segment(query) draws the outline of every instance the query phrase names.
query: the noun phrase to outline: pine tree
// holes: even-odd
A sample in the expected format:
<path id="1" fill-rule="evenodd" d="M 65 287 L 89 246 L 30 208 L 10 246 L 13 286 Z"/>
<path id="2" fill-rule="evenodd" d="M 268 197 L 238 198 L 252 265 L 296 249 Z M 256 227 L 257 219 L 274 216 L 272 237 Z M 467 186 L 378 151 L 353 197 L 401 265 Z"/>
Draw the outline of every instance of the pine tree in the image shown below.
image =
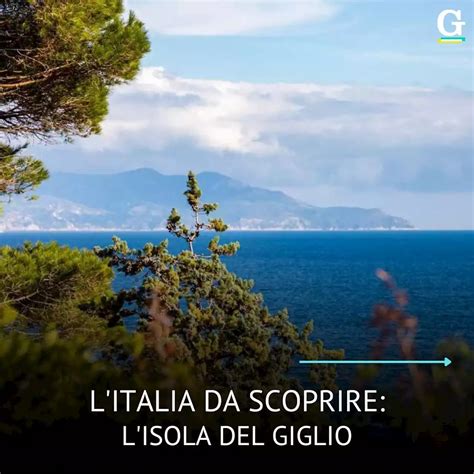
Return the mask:
<path id="1" fill-rule="evenodd" d="M 173 208 L 167 221 L 167 230 L 178 238 L 182 238 L 187 242 L 190 252 L 194 255 L 193 243 L 200 235 L 203 230 L 214 231 L 220 233 L 224 232 L 229 228 L 220 218 L 209 218 L 210 214 L 218 209 L 218 203 L 202 203 L 201 200 L 202 193 L 199 187 L 196 176 L 189 170 L 187 182 L 187 189 L 184 193 L 193 216 L 193 222 L 191 228 L 182 223 L 181 218 L 177 210 Z M 230 256 L 235 254 L 239 248 L 239 244 L 235 242 L 225 245 L 219 245 L 219 240 L 217 236 L 210 243 L 208 247 L 212 254 L 226 255 Z M 202 216 L 206 217 L 207 221 L 201 220 Z"/>
<path id="2" fill-rule="evenodd" d="M 0 143 L 0 199 L 3 198 L 9 201 L 13 195 L 18 195 L 25 194 L 32 200 L 36 197 L 30 193 L 41 184 L 44 180 L 48 178 L 48 173 L 41 161 L 28 156 L 22 156 L 20 153 L 24 147 L 13 147 Z"/>
<path id="3" fill-rule="evenodd" d="M 83 136 L 99 132 L 101 123 L 107 112 L 107 98 L 111 87 L 134 78 L 138 71 L 141 58 L 149 49 L 150 45 L 143 24 L 131 13 L 124 19 L 123 0 L 0 0 L 0 134 L 10 137 L 35 137 L 46 140 L 59 136 L 69 139 L 76 135 Z"/>
<path id="4" fill-rule="evenodd" d="M 91 251 L 74 249 L 54 243 L 40 243 L 32 244 L 27 242 L 17 249 L 8 246 L 0 247 L 0 309 L 3 311 L 14 310 L 19 316 L 17 320 L 30 329 L 31 333 L 42 333 L 48 326 L 53 325 L 65 336 L 69 337 L 76 334 L 86 334 L 94 339 L 96 331 L 107 326 L 104 316 L 89 313 L 89 306 L 95 301 L 112 295 L 111 285 L 113 274 L 107 264 L 99 259 Z"/>
<path id="5" fill-rule="evenodd" d="M 210 255 L 198 255 L 193 250 L 193 244 L 203 230 L 225 231 L 227 227 L 221 219 L 200 220 L 218 208 L 216 204 L 201 204 L 201 193 L 195 175 L 189 172 L 185 195 L 193 216 L 193 227 L 186 227 L 175 208 L 168 218 L 168 231 L 189 243 L 189 249 L 176 255 L 169 253 L 167 240 L 156 245 L 150 243 L 140 250 L 130 249 L 125 241 L 115 238 L 111 247 L 94 249 L 100 257 L 105 258 L 116 271 L 135 278 L 143 276 L 142 284 L 122 293 L 122 299 L 127 302 L 127 307 L 134 306 L 144 322 L 143 327 L 148 334 L 148 342 L 162 358 L 183 361 L 190 365 L 206 382 L 218 387 L 232 387 L 240 389 L 286 386 L 297 383 L 289 377 L 289 371 L 298 358 L 342 358 L 342 352 L 324 349 L 323 342 L 311 340 L 312 322 L 299 329 L 290 321 L 286 309 L 272 315 L 264 303 L 262 295 L 252 291 L 254 282 L 240 278 L 228 270 L 220 258 L 221 255 L 234 255 L 238 248 L 238 243 L 219 245 L 215 237 L 209 244 Z M 335 373 L 333 368 L 321 366 L 313 369 L 314 380 L 320 384 L 329 386 L 333 385 Z"/>
<path id="6" fill-rule="evenodd" d="M 13 140 L 35 138 L 47 141 L 60 137 L 70 141 L 74 136 L 86 136 L 100 132 L 100 126 L 107 113 L 108 106 L 107 99 L 112 87 L 134 78 L 139 70 L 140 60 L 151 47 L 142 23 L 131 12 L 125 19 L 122 0 L 0 0 L 0 199 L 6 197 L 8 201 L 12 195 L 27 193 L 35 188 L 48 177 L 47 171 L 39 160 L 18 155 L 23 148 L 10 146 Z"/>

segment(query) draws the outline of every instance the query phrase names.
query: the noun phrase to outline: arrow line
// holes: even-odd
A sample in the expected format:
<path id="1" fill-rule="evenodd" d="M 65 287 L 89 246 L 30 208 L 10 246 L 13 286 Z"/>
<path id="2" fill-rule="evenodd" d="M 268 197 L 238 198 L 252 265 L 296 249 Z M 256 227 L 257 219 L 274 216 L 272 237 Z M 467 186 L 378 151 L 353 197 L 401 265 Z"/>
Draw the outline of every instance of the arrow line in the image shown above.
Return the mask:
<path id="1" fill-rule="evenodd" d="M 437 365 L 444 365 L 445 367 L 449 366 L 452 362 L 449 358 L 445 357 L 444 359 L 440 360 L 300 360 L 299 363 L 302 364 L 343 364 L 362 365 L 360 364 L 368 365 L 375 364 L 379 365 L 383 364 L 386 365 L 390 364 L 394 365 L 396 364 L 401 365 L 414 364 Z"/>

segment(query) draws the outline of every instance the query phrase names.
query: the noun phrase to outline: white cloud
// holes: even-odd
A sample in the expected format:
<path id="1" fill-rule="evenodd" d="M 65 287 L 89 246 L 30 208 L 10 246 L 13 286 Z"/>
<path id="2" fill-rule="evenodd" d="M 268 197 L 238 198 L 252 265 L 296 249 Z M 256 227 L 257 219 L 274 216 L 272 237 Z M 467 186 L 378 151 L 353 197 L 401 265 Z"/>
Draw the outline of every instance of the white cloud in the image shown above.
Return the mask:
<path id="1" fill-rule="evenodd" d="M 90 149 L 122 149 L 140 145 L 152 150 L 158 150 L 183 140 L 202 150 L 248 154 L 257 156 L 294 154 L 294 140 L 305 140 L 316 145 L 320 140 L 339 142 L 341 151 L 347 144 L 347 151 L 353 154 L 359 147 L 382 146 L 386 148 L 403 146 L 444 145 L 455 144 L 470 139 L 471 131 L 472 98 L 469 94 L 410 87 L 366 87 L 342 85 L 292 84 L 277 83 L 265 84 L 181 78 L 167 75 L 163 68 L 145 68 L 134 82 L 117 90 L 112 97 L 109 116 L 105 121 L 102 135 L 79 143 Z"/>
<path id="2" fill-rule="evenodd" d="M 473 160 L 472 126 L 473 96 L 468 92 L 411 87 L 367 87 L 348 85 L 324 85 L 312 83 L 255 83 L 192 79 L 168 75 L 162 68 L 145 68 L 134 82 L 115 89 L 110 99 L 110 113 L 103 125 L 103 133 L 68 145 L 36 148 L 33 153 L 44 160 L 52 170 L 108 172 L 147 166 L 171 174 L 183 174 L 189 170 L 221 172 L 250 184 L 289 191 L 291 195 L 317 205 L 354 205 L 382 208 L 391 213 L 409 218 L 415 224 L 424 227 L 472 227 L 472 212 Z"/>
<path id="3" fill-rule="evenodd" d="M 472 188 L 472 94 L 465 92 L 409 87 L 369 87 L 342 85 L 237 82 L 197 79 L 170 76 L 161 68 L 145 68 L 134 82 L 116 89 L 111 96 L 110 111 L 101 135 L 77 141 L 75 145 L 48 149 L 47 163 L 54 169 L 74 169 L 74 163 L 91 171 L 115 171 L 146 166 L 167 173 L 184 173 L 189 169 L 221 172 L 255 185 L 288 189 L 296 187 L 319 189 L 323 186 L 356 190 L 389 188 L 413 192 L 465 192 Z M 64 154 L 80 156 L 80 160 L 64 160 Z"/>
<path id="4" fill-rule="evenodd" d="M 216 0 L 212 1 L 192 0 L 127 0 L 127 6 L 137 13 L 138 17 L 145 21 L 147 28 L 153 32 L 170 35 L 235 35 L 260 32 L 291 25 L 296 25 L 329 18 L 336 13 L 337 8 L 327 0 L 307 0 L 299 1 L 289 0 L 285 1 L 277 0 Z"/>

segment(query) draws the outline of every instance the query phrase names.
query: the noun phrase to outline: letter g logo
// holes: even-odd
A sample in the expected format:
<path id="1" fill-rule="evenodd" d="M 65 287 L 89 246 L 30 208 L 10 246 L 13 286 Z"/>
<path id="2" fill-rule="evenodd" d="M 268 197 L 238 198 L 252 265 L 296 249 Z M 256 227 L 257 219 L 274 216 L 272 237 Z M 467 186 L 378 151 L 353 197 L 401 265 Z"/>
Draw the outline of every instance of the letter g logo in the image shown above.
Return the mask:
<path id="1" fill-rule="evenodd" d="M 444 36 L 462 36 L 463 26 L 467 23 L 461 20 L 461 10 L 446 9 L 441 12 L 438 16 L 437 22 L 437 26 L 440 33 Z M 451 21 L 450 25 L 451 24 L 455 29 L 450 31 L 446 29 L 446 19 L 447 15 L 454 16 L 457 21 Z"/>

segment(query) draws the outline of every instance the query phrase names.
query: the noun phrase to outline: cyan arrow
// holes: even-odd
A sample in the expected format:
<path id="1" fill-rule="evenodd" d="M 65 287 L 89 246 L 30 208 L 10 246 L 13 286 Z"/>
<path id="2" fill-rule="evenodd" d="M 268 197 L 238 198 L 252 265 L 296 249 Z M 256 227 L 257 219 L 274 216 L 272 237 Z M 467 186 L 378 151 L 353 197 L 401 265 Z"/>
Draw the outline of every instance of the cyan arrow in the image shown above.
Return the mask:
<path id="1" fill-rule="evenodd" d="M 448 358 L 446 357 L 442 360 L 300 360 L 299 363 L 302 364 L 350 364 L 357 365 L 364 364 L 368 365 L 373 364 L 427 364 L 432 365 L 436 364 L 441 365 L 448 366 L 453 362 Z"/>

